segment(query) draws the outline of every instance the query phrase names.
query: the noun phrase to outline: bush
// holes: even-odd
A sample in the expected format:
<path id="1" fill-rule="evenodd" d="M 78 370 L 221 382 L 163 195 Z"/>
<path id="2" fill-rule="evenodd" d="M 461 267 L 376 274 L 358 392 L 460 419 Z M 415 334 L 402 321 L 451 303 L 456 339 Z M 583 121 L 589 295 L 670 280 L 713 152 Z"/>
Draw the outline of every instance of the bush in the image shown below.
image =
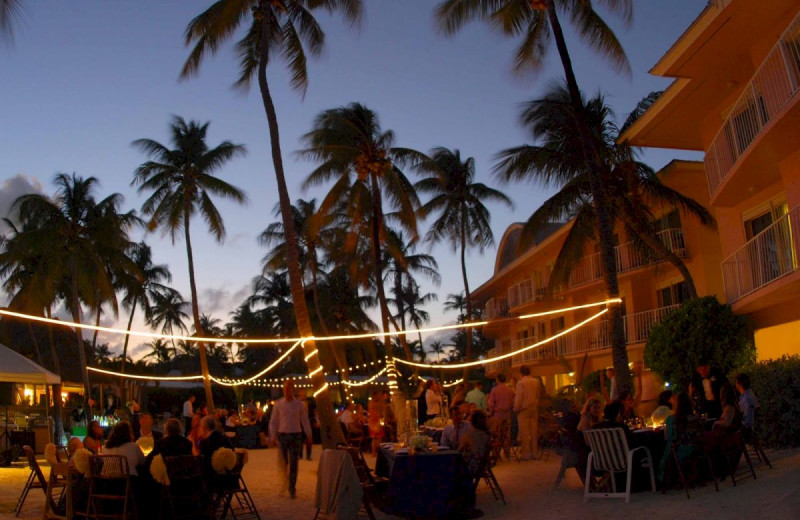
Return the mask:
<path id="1" fill-rule="evenodd" d="M 733 313 L 730 307 L 719 303 L 714 296 L 690 300 L 651 329 L 644 353 L 645 363 L 661 377 L 663 381 L 671 383 L 673 390 L 686 391 L 696 369 L 702 362 L 706 362 L 728 374 L 735 368 L 755 362 L 755 350 L 752 332 L 746 319 Z"/>
<path id="2" fill-rule="evenodd" d="M 749 364 L 730 374 L 732 380 L 739 372 L 745 372 L 750 376 L 752 390 L 760 402 L 756 417 L 756 428 L 762 444 L 773 447 L 800 447 L 800 355 L 784 356 L 779 359 Z"/>

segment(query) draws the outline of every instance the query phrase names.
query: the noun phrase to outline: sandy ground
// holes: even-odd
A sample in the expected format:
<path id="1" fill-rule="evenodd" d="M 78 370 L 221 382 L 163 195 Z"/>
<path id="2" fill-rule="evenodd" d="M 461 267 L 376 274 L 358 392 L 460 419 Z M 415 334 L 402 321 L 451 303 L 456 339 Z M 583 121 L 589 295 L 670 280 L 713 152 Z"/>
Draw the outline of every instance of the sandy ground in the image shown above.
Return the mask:
<path id="1" fill-rule="evenodd" d="M 768 452 L 774 469 L 756 463 L 757 480 L 748 479 L 734 488 L 729 479 L 720 484 L 720 493 L 715 493 L 712 485 L 693 490 L 689 501 L 682 492 L 672 491 L 667 494 L 639 493 L 633 495 L 629 505 L 621 499 L 594 499 L 586 505 L 583 501 L 581 484 L 574 470 L 570 471 L 558 489 L 552 487 L 560 464 L 559 456 L 551 455 L 548 461 L 501 462 L 494 470 L 508 501 L 507 506 L 495 501 L 487 487 L 482 482 L 478 490 L 478 506 L 488 519 L 515 519 L 519 518 L 592 520 L 612 518 L 683 519 L 702 518 L 800 520 L 800 450 Z M 298 497 L 294 500 L 279 493 L 280 478 L 276 469 L 276 449 L 251 451 L 249 462 L 244 471 L 244 477 L 263 519 L 314 519 L 314 498 L 319 447 L 315 446 L 313 461 L 301 461 L 298 485 Z M 29 471 L 21 462 L 10 468 L 0 468 L 0 518 L 13 518 L 13 509 Z M 41 490 L 32 490 L 19 518 L 41 518 L 44 499 Z M 379 519 L 393 518 L 376 512 Z M 374 466 L 374 460 L 367 456 L 369 464 Z"/>

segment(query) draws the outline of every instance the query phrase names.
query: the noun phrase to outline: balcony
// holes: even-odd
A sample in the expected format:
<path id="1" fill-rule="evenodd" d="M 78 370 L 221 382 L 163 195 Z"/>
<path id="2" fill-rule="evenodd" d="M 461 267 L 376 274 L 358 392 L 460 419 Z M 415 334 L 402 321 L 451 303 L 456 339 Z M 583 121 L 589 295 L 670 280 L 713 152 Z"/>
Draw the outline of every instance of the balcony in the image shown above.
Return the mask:
<path id="1" fill-rule="evenodd" d="M 798 240 L 800 229 L 800 207 L 799 205 L 755 236 L 722 262 L 722 268 L 726 294 L 728 303 L 733 303 L 800 268 L 800 244 Z"/>
<path id="2" fill-rule="evenodd" d="M 507 298 L 501 297 L 493 297 L 486 302 L 484 310 L 484 317 L 488 320 L 507 317 L 509 316 L 509 307 Z"/>
<path id="3" fill-rule="evenodd" d="M 556 359 L 610 348 L 611 344 L 609 325 L 607 320 L 593 322 L 577 330 L 558 338 L 535 349 L 531 349 L 503 360 L 487 364 L 487 372 L 493 373 L 524 364 Z M 641 312 L 625 316 L 623 321 L 627 345 L 645 343 L 653 326 L 659 323 L 672 312 L 681 306 L 673 305 Z M 489 354 L 488 358 L 507 352 L 515 351 L 540 341 L 535 338 L 526 338 L 512 341 L 504 340 L 500 348 L 493 349 Z"/>
<path id="4" fill-rule="evenodd" d="M 508 290 L 508 303 L 509 309 L 535 301 L 540 301 L 545 298 L 547 291 L 546 287 L 536 283 L 533 278 L 528 278 L 517 284 L 512 286 Z"/>
<path id="5" fill-rule="evenodd" d="M 650 265 L 662 261 L 652 256 L 635 248 L 632 241 L 615 247 L 615 256 L 617 272 L 622 273 Z M 594 254 L 584 257 L 577 263 L 570 274 L 568 287 L 575 287 L 595 281 L 602 278 L 602 271 L 599 252 Z M 682 228 L 670 228 L 657 233 L 660 239 L 670 251 L 681 257 L 686 257 L 687 253 Z"/>
<path id="6" fill-rule="evenodd" d="M 800 88 L 800 15 L 797 15 L 761 64 L 724 121 L 721 128 L 706 151 L 704 160 L 710 194 L 713 200 L 717 198 L 734 170 L 740 167 L 753 143 L 760 136 L 765 127 L 780 118 L 778 116 L 788 105 Z"/>

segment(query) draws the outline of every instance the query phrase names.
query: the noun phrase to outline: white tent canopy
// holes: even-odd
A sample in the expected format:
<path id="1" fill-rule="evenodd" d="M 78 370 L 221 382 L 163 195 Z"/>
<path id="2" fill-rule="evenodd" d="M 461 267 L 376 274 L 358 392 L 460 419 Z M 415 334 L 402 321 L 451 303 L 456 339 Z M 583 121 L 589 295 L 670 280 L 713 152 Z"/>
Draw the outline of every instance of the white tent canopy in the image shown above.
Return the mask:
<path id="1" fill-rule="evenodd" d="M 49 371 L 32 361 L 4 345 L 0 344 L 0 382 L 26 383 L 29 384 L 58 384 L 62 381 L 59 376 Z"/>

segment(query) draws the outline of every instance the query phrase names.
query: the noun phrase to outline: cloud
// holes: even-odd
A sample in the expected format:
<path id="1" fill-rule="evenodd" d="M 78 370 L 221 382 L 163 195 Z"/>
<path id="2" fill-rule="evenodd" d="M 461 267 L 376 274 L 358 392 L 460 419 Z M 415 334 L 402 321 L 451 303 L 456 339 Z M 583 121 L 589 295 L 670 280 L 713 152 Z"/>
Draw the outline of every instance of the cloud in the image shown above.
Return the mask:
<path id="1" fill-rule="evenodd" d="M 220 287 L 205 288 L 201 289 L 199 294 L 200 308 L 201 313 L 207 314 L 225 321 L 229 317 L 229 313 L 235 310 L 251 292 L 251 288 L 249 282 L 235 291 L 231 292 L 226 284 Z"/>
<path id="2" fill-rule="evenodd" d="M 0 189 L 0 218 L 8 217 L 12 206 L 14 202 L 19 196 L 32 193 L 42 193 L 42 184 L 33 176 L 30 180 L 23 174 L 18 174 L 13 177 L 4 180 Z M 8 227 L 0 221 L 0 233 L 8 231 Z"/>

